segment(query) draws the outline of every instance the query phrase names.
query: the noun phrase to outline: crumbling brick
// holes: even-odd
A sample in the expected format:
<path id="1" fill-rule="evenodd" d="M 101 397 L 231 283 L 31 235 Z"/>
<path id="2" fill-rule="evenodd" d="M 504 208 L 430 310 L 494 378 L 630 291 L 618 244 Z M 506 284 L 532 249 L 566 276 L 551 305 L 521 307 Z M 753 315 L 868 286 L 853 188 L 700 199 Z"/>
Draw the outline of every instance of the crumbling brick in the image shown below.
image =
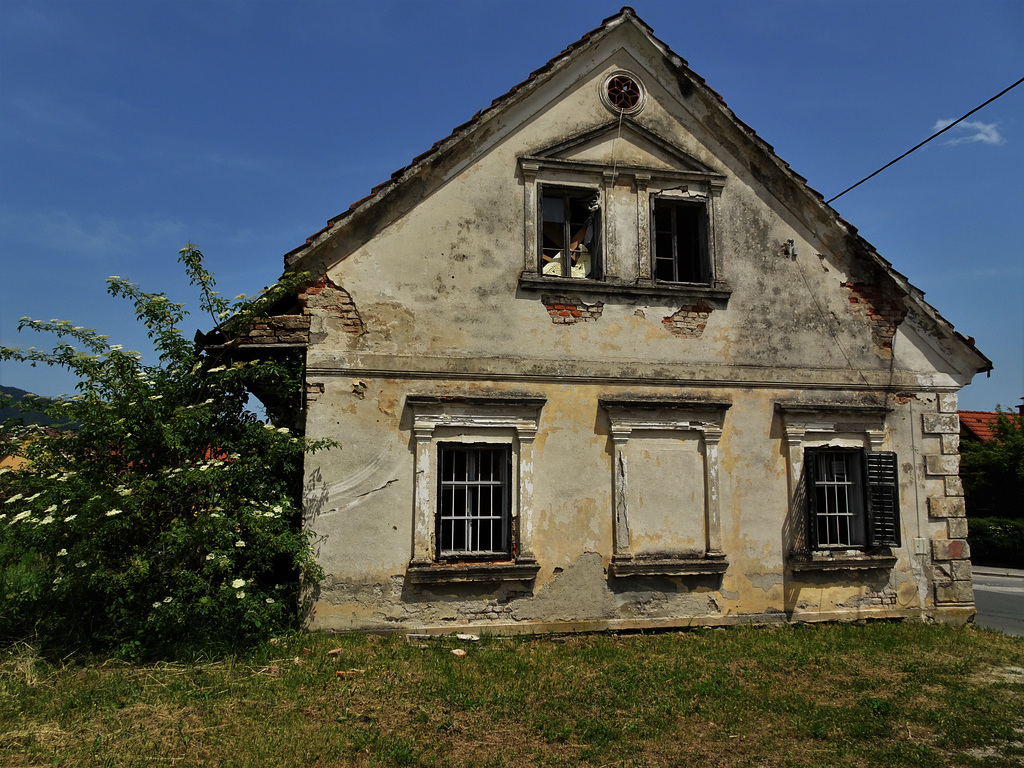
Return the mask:
<path id="1" fill-rule="evenodd" d="M 880 357 L 888 359 L 892 354 L 892 341 L 897 328 L 906 316 L 907 310 L 902 301 L 885 293 L 879 286 L 851 280 L 840 284 L 850 291 L 848 298 L 850 304 L 864 315 L 869 323 L 875 351 Z"/>
<path id="2" fill-rule="evenodd" d="M 337 285 L 327 277 L 323 276 L 315 282 L 307 285 L 300 291 L 299 298 L 303 314 L 306 318 L 308 328 L 309 317 L 316 312 L 340 318 L 342 327 L 345 332 L 357 336 L 365 334 L 365 326 L 352 297 L 345 289 Z"/>
<path id="3" fill-rule="evenodd" d="M 591 305 L 584 303 L 580 297 L 565 295 L 551 295 L 546 294 L 540 297 L 554 324 L 565 325 L 581 322 L 592 322 L 600 318 L 603 311 L 603 303 L 599 302 Z"/>
<path id="4" fill-rule="evenodd" d="M 298 315 L 280 315 L 262 319 L 254 324 L 247 333 L 238 337 L 237 342 L 244 345 L 289 344 L 304 344 L 308 342 L 309 327 L 310 323 L 309 318 Z"/>
<path id="5" fill-rule="evenodd" d="M 325 391 L 325 385 L 322 383 L 314 382 L 306 383 L 305 394 L 305 398 L 307 406 L 315 402 Z"/>
<path id="6" fill-rule="evenodd" d="M 702 302 L 690 305 L 685 305 L 673 314 L 663 319 L 663 326 L 674 335 L 685 338 L 700 338 L 707 324 L 713 309 Z"/>

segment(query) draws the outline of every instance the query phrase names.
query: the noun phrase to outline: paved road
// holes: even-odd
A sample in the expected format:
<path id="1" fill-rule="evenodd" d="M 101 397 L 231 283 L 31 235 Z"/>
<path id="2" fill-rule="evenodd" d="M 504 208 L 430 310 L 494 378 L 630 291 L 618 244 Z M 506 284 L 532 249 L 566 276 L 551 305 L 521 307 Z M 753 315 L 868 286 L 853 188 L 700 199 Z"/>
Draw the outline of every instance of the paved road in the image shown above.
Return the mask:
<path id="1" fill-rule="evenodd" d="M 998 630 L 1014 636 L 1024 636 L 1024 570 L 1018 570 L 975 566 L 973 580 L 977 613 L 975 620 L 978 626 Z"/>

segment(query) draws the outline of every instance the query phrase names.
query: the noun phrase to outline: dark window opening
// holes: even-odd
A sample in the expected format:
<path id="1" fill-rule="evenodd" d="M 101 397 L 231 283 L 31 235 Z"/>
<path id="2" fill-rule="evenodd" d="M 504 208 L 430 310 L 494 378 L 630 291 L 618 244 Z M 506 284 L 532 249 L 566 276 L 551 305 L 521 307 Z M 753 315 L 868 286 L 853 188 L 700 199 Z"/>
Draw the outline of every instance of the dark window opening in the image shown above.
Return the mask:
<path id="1" fill-rule="evenodd" d="M 599 244 L 600 220 L 599 193 L 594 190 L 574 188 L 560 188 L 542 187 L 540 201 L 541 239 L 541 261 L 539 268 L 543 275 L 562 277 L 585 278 L 600 278 L 600 248 Z"/>
<path id="2" fill-rule="evenodd" d="M 896 455 L 890 452 L 866 452 L 860 449 L 826 447 L 805 450 L 805 460 L 810 518 L 808 529 L 814 549 L 829 549 L 900 546 L 900 533 Z"/>
<path id="3" fill-rule="evenodd" d="M 511 490 L 511 448 L 507 446 L 469 445 L 446 443 L 438 446 L 439 476 L 437 523 L 438 558 L 453 559 L 509 557 L 511 553 L 510 544 Z"/>
<path id="4" fill-rule="evenodd" d="M 656 198 L 653 202 L 653 234 L 652 241 L 654 278 L 659 282 L 710 283 L 710 274 L 707 241 L 707 221 L 706 208 L 703 203 L 670 201 Z"/>

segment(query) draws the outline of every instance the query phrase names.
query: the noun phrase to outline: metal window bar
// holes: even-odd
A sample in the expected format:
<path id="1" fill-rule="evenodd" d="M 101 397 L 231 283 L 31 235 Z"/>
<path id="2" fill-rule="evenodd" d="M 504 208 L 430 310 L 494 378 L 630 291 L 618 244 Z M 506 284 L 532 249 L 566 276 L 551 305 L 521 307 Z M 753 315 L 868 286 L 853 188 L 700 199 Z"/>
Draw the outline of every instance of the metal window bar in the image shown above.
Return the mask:
<path id="1" fill-rule="evenodd" d="M 853 499 L 855 481 L 849 463 L 853 455 L 846 452 L 821 452 L 814 455 L 816 464 L 815 481 L 817 529 L 819 546 L 826 547 L 852 546 L 857 544 L 856 525 L 857 509 Z"/>
<path id="2" fill-rule="evenodd" d="M 438 522 L 438 545 L 440 557 L 508 554 L 509 529 L 509 474 L 510 453 L 508 447 L 441 445 L 439 449 L 440 476 Z"/>

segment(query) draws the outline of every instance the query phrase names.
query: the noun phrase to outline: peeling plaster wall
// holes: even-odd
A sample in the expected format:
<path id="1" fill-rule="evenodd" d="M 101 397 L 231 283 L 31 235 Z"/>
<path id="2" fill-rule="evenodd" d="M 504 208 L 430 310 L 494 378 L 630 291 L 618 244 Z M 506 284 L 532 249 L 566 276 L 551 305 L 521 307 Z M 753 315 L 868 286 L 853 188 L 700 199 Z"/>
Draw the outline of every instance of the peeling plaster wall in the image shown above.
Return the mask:
<path id="1" fill-rule="evenodd" d="M 896 285 L 863 263 L 863 254 L 814 208 L 791 194 L 762 154 L 629 29 L 607 39 L 502 115 L 462 149 L 436 161 L 435 182 L 409 206 L 407 191 L 381 202 L 380 231 L 341 254 L 307 304 L 311 335 L 307 356 L 307 435 L 339 439 L 342 446 L 307 459 L 306 526 L 318 536 L 318 556 L 328 576 L 318 589 L 311 624 L 317 628 L 487 629 L 503 632 L 919 615 L 962 620 L 974 610 L 954 449 L 955 391 L 973 375 L 906 309 Z M 714 258 L 731 291 L 726 299 L 589 290 L 586 284 L 534 290 L 519 283 L 524 266 L 525 189 L 519 160 L 611 120 L 597 95 L 605 75 L 620 68 L 635 72 L 648 88 L 648 103 L 634 121 L 726 179 L 714 206 Z M 407 576 L 415 540 L 416 439 L 407 398 L 503 395 L 545 397 L 533 445 L 532 546 L 539 570 L 534 579 L 479 583 L 412 583 Z M 614 576 L 615 530 L 614 441 L 601 398 L 618 397 L 727 402 L 719 443 L 717 505 L 725 573 Z M 791 499 L 790 453 L 779 404 L 874 406 L 887 409 L 881 447 L 898 454 L 903 542 L 889 567 L 797 571 L 790 556 L 805 526 L 802 507 Z M 707 529 L 706 453 L 697 433 L 639 435 L 623 453 L 636 469 L 628 500 L 637 554 L 702 552 Z M 638 187 L 627 173 L 606 188 L 604 259 L 608 276 L 633 285 L 644 267 L 638 228 Z M 574 149 L 576 161 L 601 161 L 620 170 L 676 162 L 657 147 L 599 139 Z M 864 434 L 842 433 L 835 442 L 866 448 Z"/>
<path id="2" fill-rule="evenodd" d="M 794 573 L 787 565 L 794 522 L 787 498 L 787 463 L 773 406 L 792 394 L 784 390 L 716 390 L 713 394 L 733 401 L 723 426 L 721 449 L 722 546 L 729 563 L 723 576 L 611 577 L 613 543 L 613 479 L 609 428 L 597 398 L 638 391 L 590 385 L 569 387 L 555 382 L 530 385 L 530 392 L 546 397 L 535 445 L 535 554 L 541 569 L 534 581 L 493 584 L 410 584 L 405 577 L 412 546 L 414 451 L 402 399 L 411 394 L 476 395 L 509 391 L 508 383 L 457 384 L 447 381 L 374 379 L 359 398 L 349 377 L 329 377 L 315 407 L 321 418 L 311 422 L 311 437 L 339 436 L 343 447 L 317 456 L 307 480 L 307 526 L 320 537 L 319 557 L 329 577 L 320 585 L 311 624 L 322 629 L 450 629 L 468 626 L 495 631 L 538 631 L 561 628 L 633 627 L 804 619 L 940 615 L 935 598 L 958 604 L 945 612 L 958 616 L 969 580 L 969 563 L 946 543 L 956 538 L 947 525 L 961 519 L 956 509 L 940 510 L 933 499 L 947 498 L 946 477 L 927 473 L 928 456 L 915 458 L 911 443 L 924 441 L 930 456 L 941 456 L 941 440 L 922 437 L 920 417 L 938 406 L 935 397 L 902 405 L 888 419 L 887 447 L 900 455 L 903 542 L 892 570 Z M 637 518 L 636 547 L 689 549 L 695 537 L 692 515 L 657 544 L 647 535 L 666 522 Z M 666 477 L 661 488 L 654 487 L 655 467 L 649 463 L 636 472 L 651 509 L 663 514 L 674 488 Z M 698 471 L 681 472 L 679 514 L 685 514 L 685 501 L 702 497 Z M 638 440 L 630 462 L 651 458 L 651 441 Z M 670 447 L 686 456 L 695 447 L 680 439 Z M 915 556 L 913 541 L 922 538 L 929 550 Z M 709 390 L 687 390 L 686 395 L 707 397 Z"/>

